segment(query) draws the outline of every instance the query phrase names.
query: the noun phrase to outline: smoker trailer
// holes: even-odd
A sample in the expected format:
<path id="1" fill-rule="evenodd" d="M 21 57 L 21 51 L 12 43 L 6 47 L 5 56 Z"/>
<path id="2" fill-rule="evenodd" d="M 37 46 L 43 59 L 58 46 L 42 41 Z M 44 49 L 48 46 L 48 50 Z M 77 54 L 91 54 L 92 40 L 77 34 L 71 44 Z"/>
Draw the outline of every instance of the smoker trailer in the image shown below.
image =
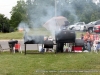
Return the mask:
<path id="1" fill-rule="evenodd" d="M 26 50 L 27 44 L 42 44 L 42 49 L 43 47 L 44 44 L 44 48 L 53 48 L 54 43 L 52 42 L 54 41 L 48 40 L 44 40 L 44 36 L 40 35 L 40 36 L 35 35 L 33 36 L 24 36 L 24 41 L 25 49 L 25 53 L 26 55 Z"/>
<path id="2" fill-rule="evenodd" d="M 84 44 L 84 42 L 82 40 L 78 39 L 76 39 L 76 35 L 75 31 L 71 30 L 63 30 L 59 31 L 54 32 L 56 33 L 55 36 L 55 41 L 54 39 L 55 43 L 54 45 L 54 42 L 49 40 L 44 40 L 44 36 L 40 36 L 42 35 L 38 36 L 34 35 L 36 36 L 24 36 L 25 52 L 26 55 L 26 44 L 42 44 L 42 49 L 44 44 L 44 48 L 53 48 L 53 46 L 56 45 L 56 48 L 55 53 L 59 52 L 63 52 L 63 49 L 64 43 L 72 43 L 74 45 L 79 46 L 83 46 Z"/>

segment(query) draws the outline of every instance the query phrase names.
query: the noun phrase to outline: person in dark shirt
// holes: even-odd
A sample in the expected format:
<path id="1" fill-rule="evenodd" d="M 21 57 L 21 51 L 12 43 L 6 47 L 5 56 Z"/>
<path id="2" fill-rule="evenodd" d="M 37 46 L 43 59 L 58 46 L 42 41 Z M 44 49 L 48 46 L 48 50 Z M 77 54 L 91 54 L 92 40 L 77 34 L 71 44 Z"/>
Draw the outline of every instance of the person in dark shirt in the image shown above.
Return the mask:
<path id="1" fill-rule="evenodd" d="M 85 35 L 81 34 L 81 38 L 83 41 L 84 36 Z"/>
<path id="2" fill-rule="evenodd" d="M 100 40 L 97 44 L 96 50 L 99 51 L 100 49 Z"/>
<path id="3" fill-rule="evenodd" d="M 87 42 L 87 49 L 90 53 L 91 49 L 91 41 L 89 39 Z"/>

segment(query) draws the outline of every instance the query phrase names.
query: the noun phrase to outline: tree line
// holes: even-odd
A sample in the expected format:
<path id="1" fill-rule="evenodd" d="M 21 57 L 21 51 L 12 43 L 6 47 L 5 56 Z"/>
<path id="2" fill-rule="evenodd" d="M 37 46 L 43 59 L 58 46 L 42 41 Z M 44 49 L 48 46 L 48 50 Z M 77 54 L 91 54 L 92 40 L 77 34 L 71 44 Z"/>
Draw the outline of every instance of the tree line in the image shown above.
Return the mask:
<path id="1" fill-rule="evenodd" d="M 29 0 L 23 1 L 25 0 L 19 0 L 18 2 L 17 0 L 17 5 L 15 5 L 12 9 L 10 13 L 11 13 L 11 17 L 9 20 L 7 17 L 6 18 L 4 14 L 0 14 L 0 31 L 3 32 L 11 32 L 17 30 L 17 28 L 20 22 L 22 21 L 26 23 L 31 27 L 31 26 L 36 27 L 40 27 L 48 20 L 53 17 L 58 16 L 63 16 L 67 18 L 69 20 L 70 24 L 72 24 L 76 22 L 83 22 L 88 23 L 92 21 L 95 21 L 100 19 L 100 5 L 99 5 L 100 3 L 96 4 L 91 1 L 93 0 Z"/>

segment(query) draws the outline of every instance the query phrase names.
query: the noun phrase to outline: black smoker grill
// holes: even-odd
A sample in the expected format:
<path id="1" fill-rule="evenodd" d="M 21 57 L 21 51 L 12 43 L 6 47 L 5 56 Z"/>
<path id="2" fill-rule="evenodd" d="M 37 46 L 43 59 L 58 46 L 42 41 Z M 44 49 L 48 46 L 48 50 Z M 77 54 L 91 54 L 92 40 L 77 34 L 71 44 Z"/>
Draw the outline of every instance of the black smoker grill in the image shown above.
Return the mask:
<path id="1" fill-rule="evenodd" d="M 18 43 L 18 41 L 16 40 L 12 40 L 8 41 L 8 43 L 10 48 L 10 52 L 13 52 L 13 48 L 16 43 Z"/>
<path id="2" fill-rule="evenodd" d="M 63 52 L 64 43 L 73 43 L 74 45 L 76 37 L 75 31 L 71 30 L 68 30 L 64 29 L 62 30 L 58 32 L 57 31 L 55 37 L 57 45 L 56 46 L 56 52 Z"/>
<path id="3" fill-rule="evenodd" d="M 50 40 L 46 40 L 45 42 L 44 40 L 44 48 L 53 48 L 54 43 L 52 43 L 54 42 Z"/>
<path id="4" fill-rule="evenodd" d="M 24 44 L 43 44 L 44 42 L 44 36 L 24 36 Z"/>
<path id="5" fill-rule="evenodd" d="M 44 36 L 40 36 L 32 35 L 34 36 L 29 35 L 25 35 L 24 38 L 25 51 L 25 55 L 26 53 L 26 44 L 43 44 L 44 42 Z"/>
<path id="6" fill-rule="evenodd" d="M 47 40 L 44 41 L 44 36 L 24 36 L 24 40 L 25 48 L 25 55 L 26 53 L 26 44 L 42 44 L 42 48 L 44 43 L 44 48 L 53 48 L 53 41 Z"/>
<path id="7" fill-rule="evenodd" d="M 63 52 L 63 49 L 64 43 L 75 43 L 76 36 L 75 31 L 69 30 L 62 30 L 58 32 L 57 30 L 55 35 L 56 47 L 56 51 L 59 52 Z M 42 48 L 44 43 L 44 48 L 53 48 L 54 43 L 52 42 L 54 41 L 46 40 L 44 42 L 44 36 L 24 36 L 25 52 L 26 55 L 26 44 L 42 44 Z"/>
<path id="8" fill-rule="evenodd" d="M 75 43 L 76 36 L 75 31 L 71 30 L 62 30 L 58 32 L 57 31 L 55 36 L 56 40 L 56 43 Z"/>

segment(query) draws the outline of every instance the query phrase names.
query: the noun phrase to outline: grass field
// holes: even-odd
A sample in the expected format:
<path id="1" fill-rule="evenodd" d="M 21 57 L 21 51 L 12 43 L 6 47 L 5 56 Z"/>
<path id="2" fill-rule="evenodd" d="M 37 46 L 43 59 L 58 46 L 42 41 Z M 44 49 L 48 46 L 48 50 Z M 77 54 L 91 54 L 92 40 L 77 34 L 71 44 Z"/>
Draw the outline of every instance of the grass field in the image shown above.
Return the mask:
<path id="1" fill-rule="evenodd" d="M 0 33 L 0 39 L 22 39 L 24 35 L 25 32 L 23 31 L 15 31 L 17 32 L 5 33 Z M 28 34 L 36 35 L 34 34 L 38 35 L 36 34 L 41 35 L 41 34 L 44 35 L 50 35 L 50 32 L 43 28 L 39 28 L 37 29 L 36 27 L 35 29 L 28 32 Z"/>
<path id="2" fill-rule="evenodd" d="M 56 54 L 52 53 L 36 54 L 28 54 L 24 55 L 24 53 L 22 54 L 18 53 L 14 54 L 10 54 L 9 52 L 4 52 L 0 54 L 0 75 L 99 75 L 100 73 L 100 52 L 97 54 L 93 52 L 87 53 L 60 53 Z"/>
<path id="3" fill-rule="evenodd" d="M 12 32 L 10 33 L 0 33 L 0 40 L 3 39 L 22 39 L 23 36 L 23 32 Z"/>
<path id="4" fill-rule="evenodd" d="M 97 54 L 92 52 L 90 53 L 60 53 L 56 54 L 52 53 L 36 54 L 30 54 L 24 55 L 24 53 L 22 54 L 18 53 L 14 54 L 10 54 L 9 52 L 4 52 L 0 53 L 0 75 L 96 75 L 100 74 L 100 59 L 99 61 L 100 56 L 100 52 Z M 5 39 L 22 39 L 23 37 L 23 32 L 13 32 L 11 33 L 0 33 L 0 40 Z M 41 32 L 37 30 L 37 34 L 40 33 L 40 34 L 43 33 L 46 35 L 50 35 L 50 33 L 44 30 L 41 30 L 44 32 Z M 77 37 L 81 37 L 80 36 L 82 32 L 77 32 Z"/>
<path id="5" fill-rule="evenodd" d="M 5 33 L 0 33 L 0 40 L 3 39 L 22 39 L 24 35 L 24 32 L 15 31 L 17 32 Z M 47 36 L 51 35 L 50 32 L 44 29 L 36 29 L 34 32 L 34 30 L 29 33 L 30 34 L 35 35 L 39 34 L 37 35 L 41 35 L 41 34 L 45 36 L 46 34 Z M 84 32 L 76 32 L 77 39 L 78 38 L 79 38 L 82 33 L 84 34 Z"/>

